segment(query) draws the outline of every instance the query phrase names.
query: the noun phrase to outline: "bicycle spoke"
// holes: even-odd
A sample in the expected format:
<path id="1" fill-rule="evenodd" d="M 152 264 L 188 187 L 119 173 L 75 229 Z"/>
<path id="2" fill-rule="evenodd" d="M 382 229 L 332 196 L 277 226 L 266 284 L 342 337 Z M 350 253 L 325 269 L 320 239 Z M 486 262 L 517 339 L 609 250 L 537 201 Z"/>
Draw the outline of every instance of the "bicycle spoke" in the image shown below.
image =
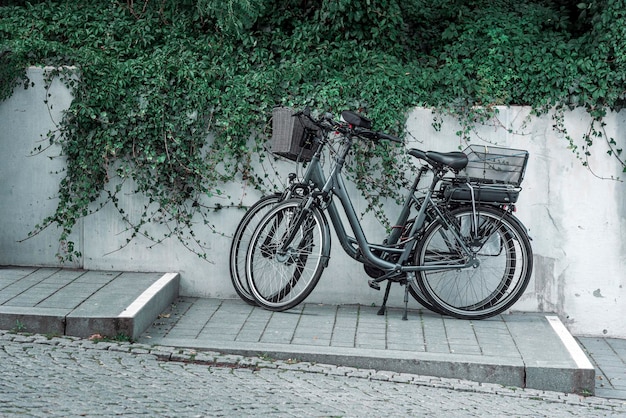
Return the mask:
<path id="1" fill-rule="evenodd" d="M 324 268 L 322 243 L 326 241 L 324 237 L 326 229 L 322 227 L 325 220 L 316 209 L 304 214 L 304 219 L 300 219 L 300 200 L 291 200 L 281 204 L 267 215 L 255 232 L 248 251 L 246 272 L 251 293 L 260 305 L 270 310 L 285 310 L 297 305 L 313 290 Z M 292 236 L 291 242 L 285 241 Z"/>
<path id="2" fill-rule="evenodd" d="M 531 254 L 530 246 L 523 231 L 519 231 L 516 223 L 507 221 L 504 212 L 493 209 L 482 209 L 478 212 L 477 225 L 472 210 L 464 209 L 452 213 L 457 227 L 464 242 L 478 262 L 474 267 L 453 269 L 438 269 L 421 272 L 418 282 L 423 292 L 431 303 L 438 306 L 447 314 L 462 318 L 482 318 L 495 315 L 507 309 L 519 298 L 525 289 L 530 278 Z M 425 266 L 441 266 L 454 264 L 462 255 L 461 246 L 450 227 L 438 222 L 430 227 L 419 246 L 417 262 Z"/>
<path id="3" fill-rule="evenodd" d="M 231 281 L 236 292 L 242 300 L 252 305 L 256 305 L 256 301 L 250 291 L 245 273 L 246 253 L 253 233 L 260 222 L 273 206 L 280 202 L 281 198 L 281 194 L 274 194 L 262 198 L 249 208 L 240 222 L 234 234 L 230 252 L 230 271 Z"/>

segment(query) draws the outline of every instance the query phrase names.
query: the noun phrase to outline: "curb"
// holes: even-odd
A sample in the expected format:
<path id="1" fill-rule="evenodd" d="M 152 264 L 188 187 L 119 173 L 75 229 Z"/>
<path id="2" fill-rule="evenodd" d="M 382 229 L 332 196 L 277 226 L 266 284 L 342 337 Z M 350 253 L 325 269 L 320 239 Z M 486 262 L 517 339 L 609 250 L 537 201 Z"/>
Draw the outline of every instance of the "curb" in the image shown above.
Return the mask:
<path id="1" fill-rule="evenodd" d="M 140 356 L 152 356 L 158 361 L 167 361 L 201 365 L 209 367 L 250 369 L 254 372 L 260 372 L 264 369 L 274 369 L 305 373 L 318 373 L 330 376 L 342 376 L 350 378 L 406 384 L 473 393 L 490 394 L 512 398 L 529 399 L 538 401 L 576 405 L 586 405 L 598 410 L 612 411 L 618 408 L 626 408 L 626 401 L 552 391 L 523 388 L 490 383 L 479 383 L 468 380 L 437 377 L 401 372 L 342 366 L 311 362 L 305 362 L 291 359 L 277 360 L 266 357 L 243 356 L 210 351 L 200 351 L 169 346 L 152 345 L 114 341 L 92 340 L 72 336 L 50 337 L 38 334 L 23 334 L 0 330 L 0 346 L 5 342 L 20 344 L 40 344 L 65 349 L 88 350 L 102 350 Z"/>

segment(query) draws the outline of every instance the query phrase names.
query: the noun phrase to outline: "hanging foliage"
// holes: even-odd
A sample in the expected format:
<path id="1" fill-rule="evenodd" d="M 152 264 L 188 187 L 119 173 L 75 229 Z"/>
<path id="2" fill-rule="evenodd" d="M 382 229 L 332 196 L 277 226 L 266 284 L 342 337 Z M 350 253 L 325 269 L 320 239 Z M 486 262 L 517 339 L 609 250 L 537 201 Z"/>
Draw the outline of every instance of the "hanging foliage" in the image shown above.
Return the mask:
<path id="1" fill-rule="evenodd" d="M 209 227 L 212 208 L 202 206 L 203 197 L 223 195 L 224 183 L 243 178 L 254 187 L 263 188 L 265 174 L 250 171 L 250 162 L 262 157 L 268 119 L 273 105 L 309 106 L 320 111 L 361 110 L 374 120 L 376 129 L 402 134 L 407 111 L 418 104 L 457 114 L 466 129 L 458 133 L 466 136 L 477 119 L 490 116 L 498 105 L 531 105 L 536 112 L 584 106 L 595 121 L 579 155 L 588 155 L 594 142 L 605 142 L 609 154 L 622 161 L 623 142 L 603 135 L 602 120 L 607 110 L 619 110 L 623 107 L 626 81 L 626 22 L 624 1 L 609 0 L 573 6 L 568 1 L 496 1 L 350 0 L 191 0 L 63 1 L 31 2 L 15 0 L 0 7 L 0 100 L 9 97 L 18 86 L 29 87 L 24 68 L 31 65 L 47 65 L 57 68 L 48 77 L 63 77 L 75 97 L 57 130 L 48 134 L 51 142 L 60 144 L 69 163 L 60 187 L 58 210 L 42 221 L 37 230 L 56 224 L 62 228 L 61 240 L 66 240 L 78 219 L 107 204 L 114 204 L 135 235 L 144 234 L 144 225 L 157 220 L 168 225 L 170 233 L 163 237 L 148 237 L 158 242 L 170 236 L 193 240 L 192 219 L 202 218 Z M 374 209 L 403 184 L 403 169 L 388 144 L 360 153 L 352 167 L 352 176 Z M 138 220 L 132 219 L 118 206 L 120 190 L 128 178 L 148 201 Z M 374 179 L 362 167 L 383 173 Z M 70 250 L 66 258 L 80 255 Z"/>

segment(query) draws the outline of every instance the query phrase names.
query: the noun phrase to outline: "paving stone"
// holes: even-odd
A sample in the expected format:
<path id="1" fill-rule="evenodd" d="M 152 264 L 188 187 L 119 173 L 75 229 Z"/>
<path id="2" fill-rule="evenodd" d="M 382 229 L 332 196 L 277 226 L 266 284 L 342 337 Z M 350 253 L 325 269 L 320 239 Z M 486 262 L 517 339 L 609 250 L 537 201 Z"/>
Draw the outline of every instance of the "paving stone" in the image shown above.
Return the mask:
<path id="1" fill-rule="evenodd" d="M 481 379 L 472 368 L 475 362 L 496 360 L 505 368 L 513 369 L 518 364 L 541 368 L 541 360 L 533 364 L 525 355 L 541 354 L 534 341 L 539 338 L 544 342 L 544 334 L 528 331 L 528 326 L 532 327 L 546 320 L 542 315 L 503 315 L 483 321 L 460 321 L 419 310 L 409 310 L 409 321 L 401 321 L 403 310 L 391 307 L 383 316 L 377 315 L 378 307 L 356 305 L 332 306 L 305 303 L 287 312 L 275 313 L 253 307 L 239 300 L 224 300 L 181 297 L 169 306 L 141 338 L 145 344 L 134 348 L 136 357 L 150 355 L 156 359 L 175 358 L 188 362 L 198 358 L 207 359 L 197 352 L 171 352 L 161 349 L 152 352 L 154 344 L 162 346 L 169 341 L 180 345 L 181 349 L 224 350 L 240 353 L 276 353 L 278 358 L 296 358 L 307 360 L 338 360 L 338 364 L 385 367 L 393 365 L 391 372 L 403 370 L 408 366 L 415 370 L 417 365 L 427 365 L 422 370 L 436 370 L 431 365 L 446 358 L 448 369 L 467 370 L 465 375 Z M 122 298 L 110 284 L 113 279 L 127 274 L 118 272 L 69 272 L 62 269 L 35 269 L 12 270 L 5 276 L 0 268 L 0 296 L 11 287 L 13 274 L 21 283 L 13 285 L 14 302 L 27 304 L 28 296 L 35 300 L 41 297 L 41 291 L 53 289 L 55 281 L 62 290 L 42 302 L 60 301 L 60 295 L 72 289 L 81 298 L 86 288 L 109 287 L 115 298 Z M 622 341 L 598 338 L 588 341 L 586 348 L 592 357 L 596 355 L 600 379 L 593 380 L 596 387 L 619 394 L 624 389 L 624 354 L 626 347 Z M 112 344 L 107 350 L 102 345 L 96 350 L 122 353 L 134 350 L 128 346 Z M 59 344 L 33 340 L 30 344 L 54 346 Z M 353 361 L 369 352 L 372 358 L 365 361 Z M 92 349 L 87 345 L 76 342 L 75 349 Z M 4 335 L 0 335 L 0 342 L 14 341 Z M 409 353 L 412 359 L 393 358 Z M 289 352 L 290 347 L 297 347 L 304 352 Z M 553 351 L 542 344 L 543 351 Z M 275 362 L 265 362 L 275 368 Z M 313 367 L 302 363 L 299 367 Z"/>

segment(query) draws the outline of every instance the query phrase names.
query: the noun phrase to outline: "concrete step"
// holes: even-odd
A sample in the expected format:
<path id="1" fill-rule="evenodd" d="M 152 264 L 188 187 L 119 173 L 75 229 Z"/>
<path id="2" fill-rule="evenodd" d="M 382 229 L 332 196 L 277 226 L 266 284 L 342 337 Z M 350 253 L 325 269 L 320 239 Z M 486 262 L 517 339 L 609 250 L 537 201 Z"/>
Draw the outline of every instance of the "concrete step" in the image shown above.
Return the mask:
<path id="1" fill-rule="evenodd" d="M 97 334 L 107 337 L 124 336 L 136 339 L 144 332 L 163 310 L 165 310 L 178 295 L 180 276 L 176 273 L 147 273 L 104 271 L 94 271 L 38 267 L 19 267 L 5 266 L 0 268 L 0 329 L 37 333 L 86 337 Z"/>

